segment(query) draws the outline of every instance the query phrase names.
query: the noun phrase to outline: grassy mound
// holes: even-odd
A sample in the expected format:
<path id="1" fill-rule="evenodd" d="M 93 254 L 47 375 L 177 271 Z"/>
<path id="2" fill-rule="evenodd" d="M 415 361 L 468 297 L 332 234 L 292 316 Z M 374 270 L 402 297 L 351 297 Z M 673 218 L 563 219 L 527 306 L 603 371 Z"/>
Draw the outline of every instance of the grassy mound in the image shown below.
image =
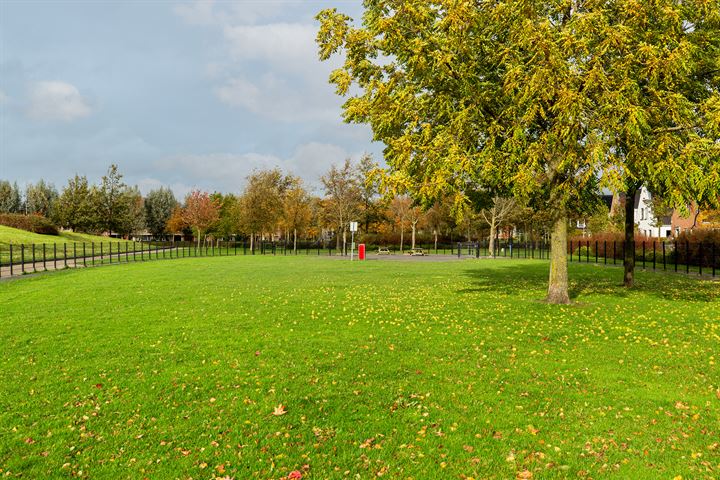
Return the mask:
<path id="1" fill-rule="evenodd" d="M 58 235 L 59 231 L 56 225 L 55 225 L 48 219 L 44 217 L 36 215 L 4 214 L 0 214 L 0 225 L 43 235 Z"/>

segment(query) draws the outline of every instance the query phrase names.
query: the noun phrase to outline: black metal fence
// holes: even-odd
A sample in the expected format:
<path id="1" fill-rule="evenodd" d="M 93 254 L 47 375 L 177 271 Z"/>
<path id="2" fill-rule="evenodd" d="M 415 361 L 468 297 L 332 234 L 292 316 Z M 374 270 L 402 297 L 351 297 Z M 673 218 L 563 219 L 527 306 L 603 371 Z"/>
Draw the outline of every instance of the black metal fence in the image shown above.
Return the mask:
<path id="1" fill-rule="evenodd" d="M 335 244 L 308 243 L 288 244 L 281 242 L 256 242 L 252 247 L 248 241 L 217 241 L 199 246 L 191 242 L 151 242 L 114 241 L 106 242 L 0 245 L 0 277 L 68 268 L 82 268 L 100 265 L 195 257 L 251 255 L 300 255 L 329 256 L 350 255 L 350 244 L 338 249 Z M 720 245 L 712 243 L 652 241 L 637 242 L 635 248 L 635 259 L 638 268 L 716 276 L 720 265 Z M 411 254 L 436 255 L 449 255 L 461 257 L 492 257 L 526 259 L 548 259 L 550 255 L 549 243 L 543 242 L 525 242 L 508 239 L 497 239 L 491 252 L 489 241 L 445 244 L 417 244 L 413 251 L 410 247 L 366 245 L 367 256 Z M 624 241 L 568 241 L 567 251 L 571 262 L 577 262 L 610 265 L 622 265 L 625 252 Z"/>

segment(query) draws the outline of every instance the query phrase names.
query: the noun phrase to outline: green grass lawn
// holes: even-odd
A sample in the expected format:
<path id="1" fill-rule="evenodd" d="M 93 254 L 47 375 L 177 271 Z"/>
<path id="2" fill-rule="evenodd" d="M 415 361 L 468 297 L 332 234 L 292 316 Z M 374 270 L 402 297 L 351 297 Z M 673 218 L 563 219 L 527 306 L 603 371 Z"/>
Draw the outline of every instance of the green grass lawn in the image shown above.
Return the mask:
<path id="1" fill-rule="evenodd" d="M 0 474 L 28 478 L 283 478 L 296 469 L 306 478 L 531 478 L 718 478 L 720 469 L 720 283 L 669 275 L 638 272 L 638 287 L 629 292 L 618 286 L 621 270 L 572 264 L 572 307 L 542 304 L 548 264 L 536 261 L 350 262 L 324 258 L 251 256 L 189 259 L 44 274 L 0 283 Z M 286 414 L 272 415 L 279 404 L 286 406 Z"/>

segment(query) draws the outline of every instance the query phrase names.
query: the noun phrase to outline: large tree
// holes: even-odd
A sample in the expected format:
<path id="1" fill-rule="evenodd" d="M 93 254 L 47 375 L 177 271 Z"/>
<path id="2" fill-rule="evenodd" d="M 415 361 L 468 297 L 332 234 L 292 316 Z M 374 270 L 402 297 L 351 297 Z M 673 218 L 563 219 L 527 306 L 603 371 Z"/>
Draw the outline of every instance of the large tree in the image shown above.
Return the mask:
<path id="1" fill-rule="evenodd" d="M 342 50 L 346 54 L 343 66 L 330 75 L 339 95 L 350 95 L 343 108 L 346 121 L 370 124 L 375 139 L 385 143 L 384 155 L 390 171 L 386 182 L 410 193 L 424 205 L 445 195 L 453 199 L 456 211 L 478 190 L 508 192 L 532 203 L 552 205 L 554 212 L 548 302 L 569 303 L 566 248 L 568 216 L 597 186 L 598 173 L 608 160 L 592 122 L 593 103 L 586 93 L 598 80 L 587 64 L 590 55 L 587 38 L 592 27 L 585 22 L 586 2 L 551 2 L 536 0 L 504 2 L 467 2 L 376 0 L 366 2 L 362 26 L 354 26 L 351 19 L 333 9 L 321 11 L 317 18 L 322 22 L 317 38 L 323 60 Z"/>
<path id="2" fill-rule="evenodd" d="M 147 195 L 144 202 L 145 210 L 145 217 L 148 230 L 157 238 L 167 234 L 167 223 L 178 204 L 172 191 L 170 188 L 163 187 L 150 191 Z"/>

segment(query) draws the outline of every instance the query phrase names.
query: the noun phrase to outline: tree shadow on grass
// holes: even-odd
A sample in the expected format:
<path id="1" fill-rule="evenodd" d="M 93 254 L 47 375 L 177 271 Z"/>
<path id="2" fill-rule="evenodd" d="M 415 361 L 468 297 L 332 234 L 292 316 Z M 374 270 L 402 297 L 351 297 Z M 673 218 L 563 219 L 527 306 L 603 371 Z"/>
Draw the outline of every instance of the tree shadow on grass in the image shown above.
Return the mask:
<path id="1" fill-rule="evenodd" d="M 597 265 L 571 265 L 569 269 L 569 293 L 571 300 L 576 301 L 586 296 L 603 295 L 624 298 L 635 292 L 654 296 L 663 300 L 694 302 L 720 302 L 720 281 L 668 273 L 637 270 L 635 286 L 629 289 L 622 286 L 622 269 Z M 472 268 L 465 270 L 464 275 L 472 279 L 473 287 L 457 290 L 459 294 L 480 293 L 506 294 L 511 296 L 530 295 L 537 296 L 537 300 L 543 300 L 548 282 L 548 264 L 531 262 L 502 265 L 486 263 L 493 260 L 477 262 Z"/>

